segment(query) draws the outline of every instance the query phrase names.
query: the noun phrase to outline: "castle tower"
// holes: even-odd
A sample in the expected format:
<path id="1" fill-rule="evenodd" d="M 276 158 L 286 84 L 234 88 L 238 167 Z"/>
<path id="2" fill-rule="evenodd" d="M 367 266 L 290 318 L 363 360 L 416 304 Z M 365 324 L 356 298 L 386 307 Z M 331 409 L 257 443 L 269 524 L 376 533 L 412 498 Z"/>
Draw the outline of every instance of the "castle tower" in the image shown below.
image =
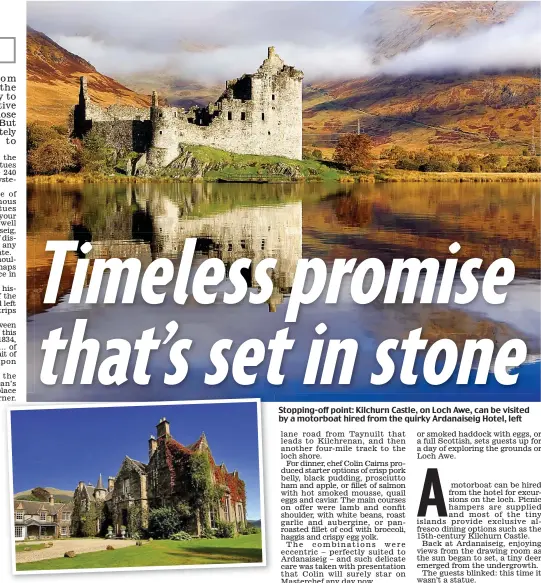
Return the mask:
<path id="1" fill-rule="evenodd" d="M 159 105 L 157 93 L 153 93 L 150 114 L 152 129 L 152 137 L 147 159 L 149 166 L 166 167 L 178 157 L 183 145 L 203 145 L 241 154 L 254 154 L 268 156 L 280 156 L 302 160 L 302 71 L 286 64 L 271 45 L 264 61 L 255 73 L 243 75 L 226 83 L 225 90 L 216 102 L 206 107 L 193 107 L 187 112 L 179 108 Z"/>
<path id="2" fill-rule="evenodd" d="M 80 79 L 79 103 L 84 103 L 88 98 L 88 86 L 87 79 L 85 76 L 81 76 Z"/>
<path id="3" fill-rule="evenodd" d="M 106 495 L 107 491 L 104 487 L 101 473 L 100 473 L 98 481 L 94 491 L 94 498 L 97 500 L 104 500 Z"/>

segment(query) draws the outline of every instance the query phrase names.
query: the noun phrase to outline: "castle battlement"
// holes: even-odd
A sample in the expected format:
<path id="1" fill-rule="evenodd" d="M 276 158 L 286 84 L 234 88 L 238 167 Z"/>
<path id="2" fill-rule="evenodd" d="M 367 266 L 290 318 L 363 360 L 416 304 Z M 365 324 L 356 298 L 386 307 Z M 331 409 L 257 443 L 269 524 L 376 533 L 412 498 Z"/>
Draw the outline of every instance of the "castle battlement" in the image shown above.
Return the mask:
<path id="1" fill-rule="evenodd" d="M 205 145 L 236 153 L 281 156 L 296 159 L 302 159 L 302 71 L 285 64 L 275 51 L 274 47 L 269 47 L 268 55 L 256 72 L 226 82 L 225 90 L 217 101 L 204 107 L 192 107 L 188 109 L 160 105 L 157 93 L 153 91 L 150 108 L 137 108 L 114 105 L 104 109 L 92 102 L 89 96 L 86 79 L 82 77 L 79 102 L 74 108 L 73 121 L 73 134 L 81 137 L 92 128 L 97 128 L 105 137 L 110 145 L 118 150 L 145 153 L 148 165 L 156 167 L 165 167 L 178 157 L 180 145 Z"/>

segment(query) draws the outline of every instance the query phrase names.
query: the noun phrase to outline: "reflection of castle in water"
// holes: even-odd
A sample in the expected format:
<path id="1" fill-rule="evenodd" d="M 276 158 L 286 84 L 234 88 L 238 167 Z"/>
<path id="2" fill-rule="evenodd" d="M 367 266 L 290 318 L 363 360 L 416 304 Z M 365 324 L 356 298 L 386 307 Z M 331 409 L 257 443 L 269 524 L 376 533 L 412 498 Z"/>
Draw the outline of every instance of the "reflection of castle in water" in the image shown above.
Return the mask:
<path id="1" fill-rule="evenodd" d="M 277 204 L 269 205 L 268 195 L 260 206 L 246 206 L 246 202 L 255 204 L 259 201 L 244 190 L 242 200 L 237 204 L 229 198 L 213 204 L 223 190 L 222 186 L 207 184 L 183 185 L 183 189 L 166 191 L 163 187 L 150 183 L 128 185 L 126 194 L 128 198 L 131 217 L 124 214 L 124 221 L 115 221 L 111 215 L 107 220 L 112 224 L 122 223 L 123 227 L 115 232 L 103 233 L 107 238 L 92 239 L 91 258 L 138 257 L 144 266 L 159 257 L 178 258 L 183 251 L 185 239 L 194 237 L 198 239 L 196 252 L 206 258 L 216 257 L 222 260 L 227 268 L 236 260 L 245 257 L 252 260 L 251 268 L 243 274 L 249 287 L 255 287 L 254 276 L 255 268 L 260 261 L 268 257 L 277 258 L 277 264 L 272 276 L 274 284 L 274 292 L 269 304 L 271 311 L 282 301 L 283 295 L 290 293 L 297 261 L 302 257 L 302 202 L 291 198 L 291 185 L 286 189 L 287 201 L 279 196 L 284 185 L 277 185 L 276 197 L 269 197 Z M 254 185 L 256 194 L 258 185 Z"/>

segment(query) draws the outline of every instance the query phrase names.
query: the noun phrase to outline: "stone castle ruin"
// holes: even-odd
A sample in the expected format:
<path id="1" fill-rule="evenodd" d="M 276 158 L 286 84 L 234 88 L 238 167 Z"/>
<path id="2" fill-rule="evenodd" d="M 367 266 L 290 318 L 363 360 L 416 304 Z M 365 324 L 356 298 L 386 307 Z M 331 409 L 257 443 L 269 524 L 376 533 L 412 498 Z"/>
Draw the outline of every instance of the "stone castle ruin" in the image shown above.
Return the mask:
<path id="1" fill-rule="evenodd" d="M 153 92 L 150 108 L 139 108 L 117 104 L 104 108 L 92 102 L 89 95 L 86 78 L 81 77 L 79 103 L 74 106 L 72 114 L 72 135 L 81 138 L 91 129 L 96 129 L 103 135 L 110 146 L 121 152 L 136 152 L 141 155 L 133 165 L 134 172 L 143 165 L 159 168 L 166 167 L 179 156 L 179 148 L 183 145 L 202 145 L 242 154 L 273 155 L 296 159 L 302 159 L 302 72 L 286 64 L 276 53 L 273 46 L 268 48 L 268 56 L 256 72 L 227 82 L 225 90 L 216 102 L 203 107 L 180 108 L 160 105 L 157 93 Z"/>

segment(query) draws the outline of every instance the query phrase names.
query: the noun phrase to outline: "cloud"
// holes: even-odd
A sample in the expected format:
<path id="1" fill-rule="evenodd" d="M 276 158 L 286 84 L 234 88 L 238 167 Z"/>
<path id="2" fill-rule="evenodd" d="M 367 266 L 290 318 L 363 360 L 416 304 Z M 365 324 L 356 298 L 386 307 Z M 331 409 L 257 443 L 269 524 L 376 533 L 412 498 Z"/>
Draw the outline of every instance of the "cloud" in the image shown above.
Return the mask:
<path id="1" fill-rule="evenodd" d="M 111 46 L 102 41 L 95 41 L 88 37 L 57 36 L 53 39 L 69 51 L 85 57 L 101 72 L 111 75 L 127 75 L 146 72 L 176 74 L 185 79 L 191 79 L 204 82 L 213 82 L 230 78 L 238 77 L 239 73 L 255 71 L 267 55 L 268 42 L 249 45 L 233 45 L 197 51 L 182 49 L 172 52 L 152 52 L 120 46 Z M 369 75 L 375 71 L 371 54 L 362 47 L 349 42 L 313 47 L 284 42 L 280 42 L 277 47 L 279 54 L 286 62 L 306 72 L 311 79 L 330 79 Z"/>
<path id="2" fill-rule="evenodd" d="M 380 65 L 379 71 L 391 75 L 427 73 L 465 72 L 469 73 L 539 67 L 541 63 L 541 13 L 536 2 L 535 6 L 525 8 L 505 22 L 486 29 L 454 38 L 429 41 L 417 48 L 393 57 Z"/>
<path id="3" fill-rule="evenodd" d="M 355 78 L 382 73 L 394 75 L 458 71 L 470 72 L 509 68 L 540 66 L 539 50 L 541 35 L 538 6 L 527 8 L 504 24 L 487 28 L 455 38 L 429 40 L 419 47 L 376 64 L 373 40 L 390 32 L 385 27 L 403 17 L 401 9 L 391 2 L 392 7 L 383 11 L 383 17 L 373 23 L 367 16 L 367 9 L 380 7 L 367 2 L 256 2 L 77 2 L 28 2 L 28 24 L 48 35 L 62 46 L 88 60 L 101 72 L 113 76 L 166 74 L 206 83 L 219 82 L 256 69 L 266 55 L 267 46 L 274 44 L 283 60 L 305 71 L 306 80 Z"/>

